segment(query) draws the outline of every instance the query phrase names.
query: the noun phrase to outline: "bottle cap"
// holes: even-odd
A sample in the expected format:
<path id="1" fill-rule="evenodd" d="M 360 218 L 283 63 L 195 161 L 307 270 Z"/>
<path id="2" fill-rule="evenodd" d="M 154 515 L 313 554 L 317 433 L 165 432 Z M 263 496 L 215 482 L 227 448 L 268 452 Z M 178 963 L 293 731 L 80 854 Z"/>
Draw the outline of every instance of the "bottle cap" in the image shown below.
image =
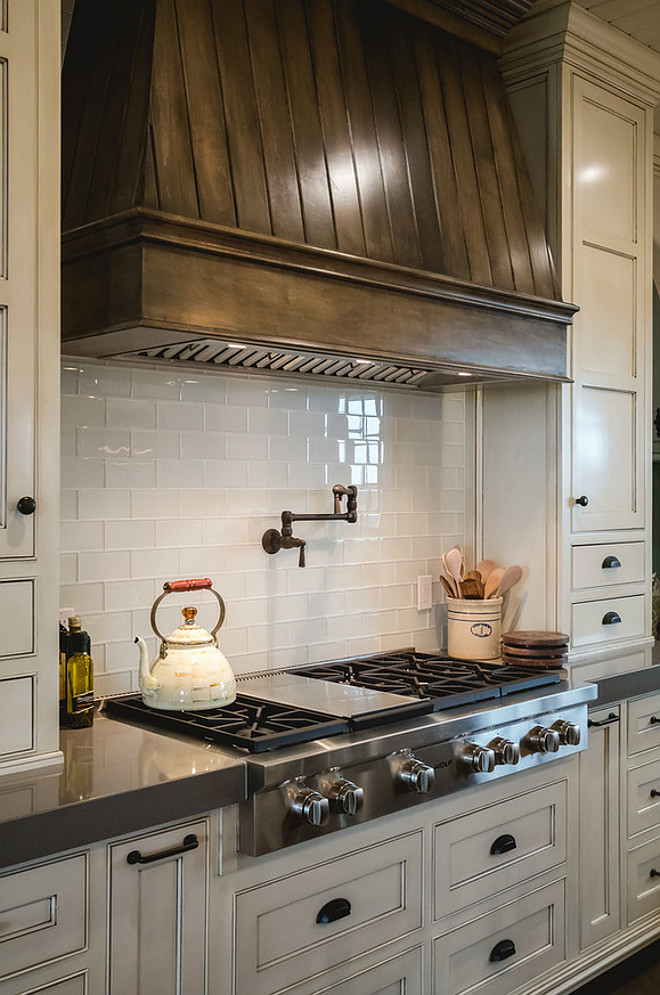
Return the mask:
<path id="1" fill-rule="evenodd" d="M 78 616 L 73 616 L 68 619 L 70 630 L 75 631 L 82 631 L 82 619 Z"/>

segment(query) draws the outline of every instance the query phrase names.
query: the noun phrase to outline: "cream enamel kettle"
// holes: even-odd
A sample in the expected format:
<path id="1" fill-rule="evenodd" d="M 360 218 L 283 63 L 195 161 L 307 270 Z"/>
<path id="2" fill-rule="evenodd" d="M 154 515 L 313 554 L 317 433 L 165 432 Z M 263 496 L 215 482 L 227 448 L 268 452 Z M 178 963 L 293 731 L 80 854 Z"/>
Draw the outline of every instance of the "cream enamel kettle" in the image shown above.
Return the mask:
<path id="1" fill-rule="evenodd" d="M 211 579 L 168 581 L 163 586 L 163 592 L 152 605 L 150 621 L 153 630 L 160 640 L 160 653 L 149 665 L 147 645 L 142 638 L 136 637 L 140 655 L 139 686 L 144 704 L 156 709 L 176 711 L 209 709 L 231 704 L 236 698 L 235 679 L 231 667 L 217 645 L 215 637 L 225 618 L 226 608 L 223 598 L 213 589 Z M 156 626 L 156 613 L 162 601 L 168 594 L 209 589 L 219 602 L 220 610 L 218 622 L 210 633 L 195 623 L 197 609 L 191 606 L 182 610 L 185 621 L 165 639 Z"/>

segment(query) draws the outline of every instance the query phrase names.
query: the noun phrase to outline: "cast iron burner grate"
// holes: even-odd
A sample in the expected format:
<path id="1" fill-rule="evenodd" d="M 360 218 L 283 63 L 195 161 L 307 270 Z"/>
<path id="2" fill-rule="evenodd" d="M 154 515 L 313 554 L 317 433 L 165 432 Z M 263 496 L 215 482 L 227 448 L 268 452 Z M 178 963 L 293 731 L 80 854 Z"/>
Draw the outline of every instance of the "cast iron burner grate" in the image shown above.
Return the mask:
<path id="1" fill-rule="evenodd" d="M 386 653 L 361 660 L 341 661 L 311 666 L 290 672 L 303 674 L 308 677 L 395 693 L 433 698 L 433 711 L 442 710 L 508 695 L 560 682 L 560 674 L 553 671 L 544 671 L 520 665 L 511 665 L 500 662 L 457 661 L 439 654 L 415 652 Z"/>
<path id="2" fill-rule="evenodd" d="M 324 714 L 238 695 L 236 701 L 227 706 L 200 711 L 172 711 L 156 710 L 144 704 L 140 695 L 105 699 L 105 710 L 110 714 L 137 722 L 142 725 L 149 725 L 216 743 L 258 753 L 349 731 L 348 720 Z"/>

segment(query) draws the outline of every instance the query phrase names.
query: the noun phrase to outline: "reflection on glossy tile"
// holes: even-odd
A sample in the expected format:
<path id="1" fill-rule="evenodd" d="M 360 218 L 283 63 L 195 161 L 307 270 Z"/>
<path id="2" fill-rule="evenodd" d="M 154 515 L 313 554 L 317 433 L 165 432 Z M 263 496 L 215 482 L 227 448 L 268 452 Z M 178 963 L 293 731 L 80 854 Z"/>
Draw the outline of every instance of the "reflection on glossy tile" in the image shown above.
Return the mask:
<path id="1" fill-rule="evenodd" d="M 132 368 L 118 361 L 62 360 L 63 427 L 62 500 L 62 598 L 65 605 L 83 613 L 100 664 L 98 692 L 113 693 L 136 687 L 137 656 L 131 639 L 136 632 L 148 637 L 150 604 L 165 580 L 210 575 L 229 608 L 220 641 L 237 673 L 410 645 L 435 649 L 443 637 L 443 614 L 416 611 L 416 576 L 438 573 L 440 550 L 462 541 L 465 516 L 465 400 L 459 395 L 427 396 L 369 388 L 180 369 L 157 364 Z M 359 485 L 359 523 L 294 522 L 294 534 L 307 539 L 308 568 L 299 570 L 297 549 L 267 556 L 260 543 L 266 528 L 280 528 L 282 511 L 330 513 L 334 483 Z M 180 621 L 180 605 L 174 597 L 162 607 L 161 630 L 170 632 Z M 207 613 L 206 594 L 195 598 Z"/>

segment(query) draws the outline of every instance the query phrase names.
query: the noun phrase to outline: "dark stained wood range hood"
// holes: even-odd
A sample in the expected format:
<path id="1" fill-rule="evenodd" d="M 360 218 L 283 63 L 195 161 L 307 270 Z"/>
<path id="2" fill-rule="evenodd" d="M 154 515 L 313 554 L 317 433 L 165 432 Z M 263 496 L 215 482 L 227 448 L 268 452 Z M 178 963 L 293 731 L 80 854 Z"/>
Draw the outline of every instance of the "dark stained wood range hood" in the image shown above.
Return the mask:
<path id="1" fill-rule="evenodd" d="M 505 379 L 566 380 L 566 330 L 576 308 L 561 301 L 550 255 L 508 105 L 494 50 L 444 31 L 443 3 L 430 0 L 76 0 L 63 71 L 63 349 L 70 354 L 101 356 L 134 355 L 215 362 L 268 370 L 334 372 L 362 379 L 370 359 L 373 379 L 427 387 Z M 466 7 L 509 13 L 519 18 L 532 0 L 475 0 Z"/>

